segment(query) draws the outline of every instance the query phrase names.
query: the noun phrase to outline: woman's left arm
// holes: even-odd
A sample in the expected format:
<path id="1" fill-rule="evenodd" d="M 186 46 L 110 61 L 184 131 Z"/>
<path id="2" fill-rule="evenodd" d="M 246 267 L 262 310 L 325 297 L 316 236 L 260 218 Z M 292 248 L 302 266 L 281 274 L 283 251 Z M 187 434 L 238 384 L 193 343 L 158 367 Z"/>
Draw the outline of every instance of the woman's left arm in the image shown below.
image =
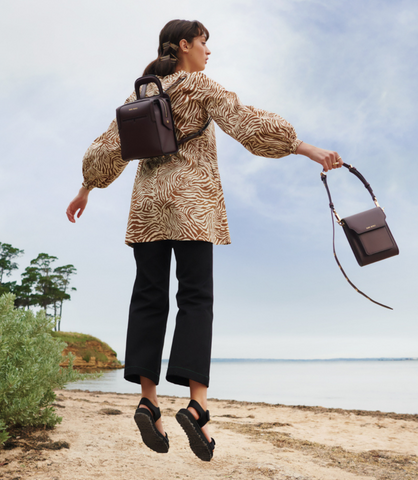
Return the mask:
<path id="1" fill-rule="evenodd" d="M 249 106 L 243 105 L 235 93 L 228 91 L 201 72 L 189 76 L 184 85 L 185 88 L 190 88 L 190 94 L 196 98 L 203 106 L 223 131 L 238 141 L 248 150 L 255 155 L 270 158 L 279 158 L 295 153 L 303 155 L 322 165 L 325 171 L 343 165 L 337 153 L 312 146 L 298 140 L 296 133 L 292 125 L 279 115 Z"/>

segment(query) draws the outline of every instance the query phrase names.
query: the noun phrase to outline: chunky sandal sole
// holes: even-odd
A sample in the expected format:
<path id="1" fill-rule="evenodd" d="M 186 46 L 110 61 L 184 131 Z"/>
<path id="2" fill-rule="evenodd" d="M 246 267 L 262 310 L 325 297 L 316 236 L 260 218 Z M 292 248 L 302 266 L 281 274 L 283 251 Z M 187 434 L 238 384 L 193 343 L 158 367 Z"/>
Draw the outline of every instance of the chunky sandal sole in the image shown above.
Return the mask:
<path id="1" fill-rule="evenodd" d="M 213 445 L 206 438 L 197 422 L 190 411 L 186 409 L 181 409 L 176 415 L 176 419 L 185 432 L 188 437 L 191 450 L 201 461 L 210 461 L 213 456 Z"/>
<path id="2" fill-rule="evenodd" d="M 155 425 L 155 423 L 150 412 L 143 408 L 137 409 L 135 414 L 134 419 L 140 431 L 144 444 L 152 450 L 158 453 L 167 453 L 169 449 L 169 445 L 167 437 L 164 437 L 158 430 Z"/>

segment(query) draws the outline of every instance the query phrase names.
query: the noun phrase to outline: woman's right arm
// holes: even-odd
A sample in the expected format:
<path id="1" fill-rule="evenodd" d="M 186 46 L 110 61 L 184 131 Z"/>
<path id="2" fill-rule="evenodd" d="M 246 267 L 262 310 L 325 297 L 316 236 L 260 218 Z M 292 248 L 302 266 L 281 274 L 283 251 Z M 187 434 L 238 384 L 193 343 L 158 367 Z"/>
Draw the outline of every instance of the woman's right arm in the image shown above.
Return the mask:
<path id="1" fill-rule="evenodd" d="M 83 176 L 84 180 L 82 186 L 89 190 L 93 188 L 105 188 L 111 184 L 122 172 L 129 163 L 121 158 L 121 150 L 119 134 L 116 120 L 113 120 L 106 132 L 94 140 L 94 141 L 87 150 L 83 158 L 82 167 Z"/>
<path id="2" fill-rule="evenodd" d="M 66 211 L 67 216 L 70 222 L 75 223 L 75 214 L 79 218 L 82 214 L 87 204 L 90 191 L 82 186 L 77 195 L 70 203 Z"/>

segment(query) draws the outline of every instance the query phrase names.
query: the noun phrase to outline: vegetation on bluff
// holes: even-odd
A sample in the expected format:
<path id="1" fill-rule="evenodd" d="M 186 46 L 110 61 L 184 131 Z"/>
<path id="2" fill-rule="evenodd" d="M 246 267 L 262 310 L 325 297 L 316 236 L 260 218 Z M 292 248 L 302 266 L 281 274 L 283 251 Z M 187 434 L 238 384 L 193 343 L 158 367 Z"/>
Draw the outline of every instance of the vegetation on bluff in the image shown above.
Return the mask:
<path id="1" fill-rule="evenodd" d="M 57 339 L 66 343 L 66 347 L 63 351 L 64 355 L 70 353 L 75 356 L 73 363 L 74 368 L 81 370 L 112 369 L 123 368 L 120 362 L 117 358 L 116 352 L 106 343 L 93 336 L 85 334 L 70 332 L 51 332 L 52 336 Z M 66 365 L 67 361 L 62 361 L 61 365 Z"/>

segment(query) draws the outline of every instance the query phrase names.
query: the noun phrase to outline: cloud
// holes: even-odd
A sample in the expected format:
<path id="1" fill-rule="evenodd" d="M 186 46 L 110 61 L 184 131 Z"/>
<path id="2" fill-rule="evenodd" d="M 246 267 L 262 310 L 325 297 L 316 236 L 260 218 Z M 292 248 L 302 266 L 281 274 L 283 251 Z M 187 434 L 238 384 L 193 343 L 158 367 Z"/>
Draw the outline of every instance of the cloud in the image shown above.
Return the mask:
<path id="1" fill-rule="evenodd" d="M 243 103 L 274 111 L 293 123 L 301 140 L 338 151 L 348 163 L 355 165 L 371 183 L 381 204 L 386 207 L 389 224 L 400 246 L 401 256 L 359 270 L 341 232 L 337 249 L 346 269 L 360 288 L 397 308 L 389 316 L 354 292 L 340 274 L 332 256 L 328 201 L 319 177 L 319 167 L 305 157 L 291 156 L 277 160 L 257 158 L 218 130 L 219 162 L 234 245 L 215 249 L 217 327 L 214 344 L 223 357 L 239 321 L 252 337 L 262 324 L 265 356 L 277 356 L 275 341 L 283 328 L 291 342 L 299 337 L 308 357 L 333 355 L 337 344 L 349 357 L 359 353 L 350 343 L 318 341 L 314 349 L 302 334 L 317 327 L 325 338 L 330 330 L 340 339 L 346 334 L 362 340 L 364 333 L 383 328 L 385 339 L 399 331 L 407 352 L 416 334 L 415 272 L 417 259 L 416 194 L 417 163 L 415 158 L 417 50 L 418 7 L 414 1 L 333 2 L 304 0 L 230 1 L 213 0 L 208 4 L 160 1 L 147 4 L 131 0 L 75 0 L 68 2 L 22 0 L 5 4 L 0 20 L 1 62 L 0 93 L 0 123 L 3 155 L 0 164 L 0 240 L 27 251 L 19 263 L 23 267 L 41 251 L 58 256 L 60 263 L 73 263 L 79 270 L 73 282 L 78 291 L 64 308 L 63 329 L 86 331 L 104 338 L 123 356 L 126 317 L 135 269 L 131 251 L 123 242 L 136 163 L 132 161 L 120 178 L 105 191 L 93 191 L 86 212 L 75 226 L 66 221 L 64 211 L 81 184 L 81 159 L 90 142 L 105 130 L 146 64 L 156 56 L 158 31 L 171 18 L 198 18 L 210 29 L 208 75 L 240 96 Z M 340 215 L 352 214 L 374 206 L 360 183 L 345 170 L 329 174 L 330 187 Z M 232 356 L 246 356 L 248 341 L 238 336 Z M 370 340 L 370 351 L 381 352 L 379 340 Z M 393 353 L 402 351 L 400 339 Z"/>

